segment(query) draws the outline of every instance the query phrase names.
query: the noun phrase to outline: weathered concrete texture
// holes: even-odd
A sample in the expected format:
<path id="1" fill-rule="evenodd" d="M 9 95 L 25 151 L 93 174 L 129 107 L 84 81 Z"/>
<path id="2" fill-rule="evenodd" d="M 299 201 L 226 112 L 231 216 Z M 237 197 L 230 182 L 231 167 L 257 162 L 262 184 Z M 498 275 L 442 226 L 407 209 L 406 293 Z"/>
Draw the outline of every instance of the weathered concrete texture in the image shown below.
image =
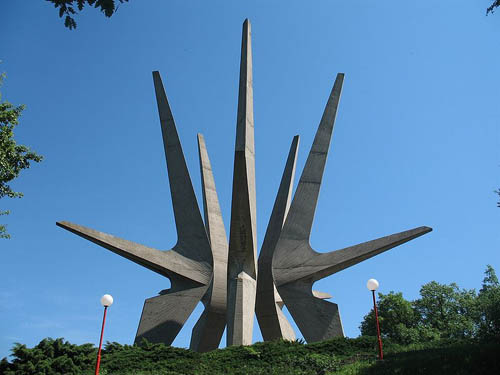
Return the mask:
<path id="1" fill-rule="evenodd" d="M 198 286 L 190 280 L 171 280 L 176 289 L 168 289 L 166 294 L 146 299 L 143 309 L 139 326 L 136 335 L 135 342 L 138 343 L 144 338 L 151 342 L 160 343 L 171 344 L 198 303 L 207 290 L 206 285 Z"/>
<path id="2" fill-rule="evenodd" d="M 227 237 L 215 185 L 212 169 L 203 135 L 198 134 L 198 144 L 200 164 L 205 221 L 205 225 L 211 246 L 214 263 L 213 290 L 210 304 L 213 310 L 222 313 L 226 314 L 227 298 L 227 278 L 228 244 Z"/>
<path id="3" fill-rule="evenodd" d="M 197 304 L 207 292 L 213 275 L 213 264 L 211 247 L 196 199 L 173 118 L 159 73 L 153 71 L 153 77 L 164 144 L 174 214 L 178 237 L 176 245 L 169 252 L 154 249 L 87 228 L 66 222 L 56 223 L 60 226 L 170 279 L 172 287 L 161 292 L 161 296 L 146 299 L 136 337 L 136 343 L 145 338 L 152 342 L 161 342 L 170 345 Z M 200 334 L 200 342 L 210 332 Z"/>
<path id="4" fill-rule="evenodd" d="M 152 248 L 105 233 L 65 221 L 55 223 L 59 226 L 67 230 L 101 246 L 144 267 L 170 279 L 189 279 L 201 285 L 208 285 L 210 281 L 212 272 L 211 267 L 204 263 L 194 261 L 180 254 L 176 250 L 168 251 L 163 251 Z"/>
<path id="5" fill-rule="evenodd" d="M 273 279 L 272 272 L 272 260 L 274 251 L 279 238 L 286 215 L 289 208 L 293 185 L 298 147 L 299 143 L 299 136 L 295 136 L 292 142 L 276 198 L 258 259 L 258 272 L 256 306 L 256 313 L 262 335 L 265 341 L 280 339 L 295 340 L 295 335 L 293 329 L 282 311 L 282 305 L 277 304 L 281 298 L 276 290 Z"/>
<path id="6" fill-rule="evenodd" d="M 227 345 L 248 345 L 252 344 L 253 321 L 255 301 L 257 269 L 256 264 L 256 201 L 255 178 L 253 102 L 252 73 L 251 30 L 249 21 L 245 20 L 243 27 L 237 120 L 235 150 L 229 247 L 228 268 Z"/>
<path id="7" fill-rule="evenodd" d="M 344 334 L 337 305 L 315 297 L 312 292 L 312 285 L 316 281 L 431 231 L 429 227 L 421 227 L 328 253 L 316 253 L 309 244 L 311 229 L 328 152 L 342 87 L 344 75 L 338 74 L 323 115 L 291 205 L 274 252 L 272 267 L 274 280 L 279 293 L 305 339 L 309 342 L 319 341 Z"/>
<path id="8" fill-rule="evenodd" d="M 328 299 L 332 298 L 332 294 L 331 296 L 329 293 L 313 290 L 312 293 L 314 297 L 322 299 Z M 277 294 L 276 299 L 276 304 L 281 308 L 283 308 L 284 304 L 284 303 L 279 294 Z"/>
<path id="9" fill-rule="evenodd" d="M 200 352 L 204 352 L 217 349 L 226 326 L 227 300 L 227 277 L 228 243 L 217 194 L 211 164 L 209 159 L 205 141 L 202 135 L 198 133 L 198 148 L 199 154 L 206 230 L 211 244 L 214 265 L 213 266 L 213 276 L 210 287 L 202 300 L 205 306 L 205 309 L 192 331 L 190 349 Z"/>
<path id="10" fill-rule="evenodd" d="M 159 72 L 155 71 L 153 77 L 162 133 L 173 208 L 178 237 L 178 241 L 174 248 L 179 253 L 191 259 L 212 265 L 213 261 L 209 242 L 194 191 L 171 110 L 167 98 Z"/>
<path id="11" fill-rule="evenodd" d="M 200 352 L 205 352 L 217 349 L 221 340 L 226 324 L 226 315 L 213 311 L 206 306 L 202 314 L 193 328 L 190 345 L 190 349 Z"/>

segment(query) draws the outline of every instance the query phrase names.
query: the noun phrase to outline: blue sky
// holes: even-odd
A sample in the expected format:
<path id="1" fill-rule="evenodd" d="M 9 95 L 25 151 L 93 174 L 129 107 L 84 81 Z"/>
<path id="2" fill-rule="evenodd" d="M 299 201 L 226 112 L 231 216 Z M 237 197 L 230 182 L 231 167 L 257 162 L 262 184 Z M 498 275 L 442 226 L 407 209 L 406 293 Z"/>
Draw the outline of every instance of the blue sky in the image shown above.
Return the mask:
<path id="1" fill-rule="evenodd" d="M 484 16 L 489 1 L 288 1 L 132 1 L 122 6 L 110 20 L 90 8 L 77 17 L 77 31 L 66 30 L 53 7 L 43 1 L 24 2 L 9 0 L 0 3 L 1 69 L 9 75 L 2 89 L 3 99 L 27 105 L 16 134 L 18 141 L 31 146 L 46 158 L 11 184 L 26 195 L 23 199 L 2 200 L 0 208 L 13 211 L 1 221 L 7 224 L 13 239 L 0 241 L 0 357 L 6 356 L 15 341 L 32 346 L 45 337 L 63 337 L 74 343 L 98 342 L 102 310 L 98 299 L 107 292 L 116 299 L 109 311 L 105 340 L 132 344 L 144 300 L 169 286 L 168 280 L 55 226 L 57 220 L 71 221 L 154 247 L 168 249 L 175 244 L 176 236 L 151 71 L 160 70 L 165 84 L 196 193 L 201 199 L 196 133 L 204 133 L 227 229 L 229 222 L 236 115 L 242 20 L 251 19 L 253 42 L 258 240 L 262 241 L 292 136 L 301 134 L 297 169 L 300 174 L 337 71 L 347 74 L 312 234 L 311 244 L 317 251 L 329 251 L 422 225 L 431 226 L 434 232 L 318 282 L 314 288 L 330 293 L 339 307 L 347 336 L 357 337 L 359 323 L 372 305 L 365 281 L 373 276 L 380 281 L 380 292 L 402 291 L 407 299 L 417 298 L 420 285 L 433 280 L 443 283 L 457 282 L 461 287 L 479 289 L 486 263 L 500 271 L 499 211 L 493 190 L 500 186 L 499 119 L 500 14 Z M 173 344 L 187 348 L 192 327 L 201 311 L 199 306 Z M 256 323 L 254 340 L 262 339 Z"/>

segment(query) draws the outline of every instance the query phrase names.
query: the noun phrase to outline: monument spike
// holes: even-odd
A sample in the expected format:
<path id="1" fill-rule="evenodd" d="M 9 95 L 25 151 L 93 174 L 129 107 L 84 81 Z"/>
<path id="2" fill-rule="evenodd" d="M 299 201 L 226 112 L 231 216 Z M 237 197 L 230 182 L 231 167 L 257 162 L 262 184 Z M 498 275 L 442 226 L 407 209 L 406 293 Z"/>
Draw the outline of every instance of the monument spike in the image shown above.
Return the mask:
<path id="1" fill-rule="evenodd" d="M 211 165 L 204 138 L 202 134 L 197 134 L 202 188 L 204 213 L 205 221 L 205 225 L 209 240 L 212 245 L 212 254 L 220 260 L 223 267 L 227 268 L 228 241 L 220 207 Z M 224 285 L 228 282 L 224 276 Z M 224 297 L 223 307 L 226 303 Z"/>
<path id="2" fill-rule="evenodd" d="M 194 261 L 179 254 L 175 251 L 163 251 L 152 248 L 105 233 L 65 221 L 55 223 L 60 227 L 101 246 L 115 253 L 140 265 L 168 278 L 183 277 L 189 279 L 202 285 L 206 285 L 210 282 L 212 270 L 206 264 Z"/>
<path id="3" fill-rule="evenodd" d="M 262 335 L 265 341 L 280 339 L 295 340 L 295 335 L 293 329 L 282 311 L 282 305 L 278 304 L 281 299 L 274 284 L 272 272 L 272 259 L 290 203 L 292 193 L 299 141 L 298 135 L 293 138 L 288 155 L 278 191 L 274 204 L 258 259 L 258 270 L 256 308 L 256 313 Z"/>
<path id="4" fill-rule="evenodd" d="M 213 262 L 210 244 L 205 229 L 190 177 L 173 117 L 159 72 L 153 71 L 153 78 L 164 145 L 172 202 L 178 237 L 178 240 L 173 250 L 197 262 L 210 265 L 211 271 L 210 280 L 213 276 Z M 209 287 L 208 282 L 200 288 L 193 285 L 191 280 L 171 278 L 172 287 L 162 295 L 146 300 L 144 306 L 135 341 L 140 342 L 144 337 L 152 342 L 163 342 L 170 345 L 197 304 L 206 293 Z"/>
<path id="5" fill-rule="evenodd" d="M 189 174 L 171 110 L 165 93 L 160 75 L 158 71 L 153 71 L 153 78 L 160 120 L 167 166 L 172 202 L 178 238 L 178 242 L 174 248 L 180 253 L 192 259 L 212 264 L 212 257 L 202 218 Z"/>
<path id="6" fill-rule="evenodd" d="M 314 252 L 313 255 L 304 259 L 304 256 L 307 252 L 306 248 L 300 247 L 288 252 L 289 256 L 286 258 L 279 258 L 275 266 L 281 270 L 278 285 L 282 285 L 302 279 L 306 279 L 314 282 L 352 266 L 388 250 L 432 231 L 429 227 L 422 226 L 417 228 L 390 235 L 335 251 L 326 253 L 320 253 Z M 294 260 L 296 256 L 303 260 L 299 266 L 297 260 Z M 293 273 L 287 271 L 293 269 Z"/>
<path id="7" fill-rule="evenodd" d="M 336 79 L 317 131 L 296 191 L 277 244 L 272 263 L 274 282 L 281 297 L 304 337 L 309 342 L 319 341 L 336 336 L 343 336 L 343 329 L 337 304 L 329 302 L 313 295 L 312 285 L 316 281 L 431 231 L 429 227 L 421 227 L 328 253 L 317 253 L 311 247 L 309 241 L 321 183 L 328 153 L 343 82 L 344 75 L 340 73 Z"/>
<path id="8" fill-rule="evenodd" d="M 239 88 L 234 164 L 228 266 L 227 345 L 250 345 L 252 341 L 256 287 L 257 268 L 256 261 L 256 202 L 255 179 L 254 134 L 252 71 L 251 30 L 250 23 L 247 18 L 243 24 Z"/>
<path id="9" fill-rule="evenodd" d="M 204 352 L 217 349 L 226 326 L 227 294 L 227 276 L 228 244 L 211 165 L 203 135 L 198 134 L 198 146 L 202 187 L 205 225 L 211 246 L 213 259 L 213 276 L 210 286 L 203 300 L 205 309 L 192 330 L 190 349 L 200 352 Z"/>
<path id="10" fill-rule="evenodd" d="M 207 292 L 213 275 L 213 263 L 210 245 L 196 199 L 173 118 L 159 73 L 153 71 L 153 77 L 161 126 L 173 207 L 178 237 L 176 245 L 169 251 L 160 251 L 87 228 L 66 222 L 56 223 L 60 226 L 170 279 L 172 288 L 160 292 L 160 296 L 146 299 L 135 340 L 139 343 L 144 337 L 151 342 L 160 342 L 170 345 L 197 304 Z"/>
<path id="11" fill-rule="evenodd" d="M 291 224 L 295 225 L 293 229 L 293 237 L 296 239 L 309 240 L 313 220 L 319 194 L 320 187 L 326 162 L 338 106 L 341 95 L 342 87 L 344 79 L 344 74 L 340 73 L 337 76 L 318 128 L 295 193 L 283 230 L 281 234 L 286 237 L 292 231 Z"/>

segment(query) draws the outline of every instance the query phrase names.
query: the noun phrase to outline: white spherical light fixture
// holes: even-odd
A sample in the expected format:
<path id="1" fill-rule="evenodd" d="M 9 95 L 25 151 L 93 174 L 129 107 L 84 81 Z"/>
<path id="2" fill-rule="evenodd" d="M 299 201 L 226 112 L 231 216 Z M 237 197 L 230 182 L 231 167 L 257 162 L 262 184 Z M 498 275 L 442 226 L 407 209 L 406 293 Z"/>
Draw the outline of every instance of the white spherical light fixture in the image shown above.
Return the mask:
<path id="1" fill-rule="evenodd" d="M 108 307 L 113 304 L 113 297 L 111 295 L 107 294 L 106 294 L 102 296 L 100 300 L 101 304 L 105 307 Z"/>
<path id="2" fill-rule="evenodd" d="M 379 286 L 379 282 L 375 279 L 369 279 L 366 284 L 368 289 L 371 291 L 375 291 Z"/>

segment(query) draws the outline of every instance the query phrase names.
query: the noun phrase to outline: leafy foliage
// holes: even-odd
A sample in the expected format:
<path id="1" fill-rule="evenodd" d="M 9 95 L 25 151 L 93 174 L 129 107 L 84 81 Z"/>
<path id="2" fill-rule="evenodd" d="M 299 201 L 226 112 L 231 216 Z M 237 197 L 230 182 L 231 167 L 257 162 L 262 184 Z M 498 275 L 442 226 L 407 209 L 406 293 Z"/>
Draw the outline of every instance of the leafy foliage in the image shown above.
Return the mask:
<path id="1" fill-rule="evenodd" d="M 500 340 L 500 283 L 492 266 L 488 265 L 485 273 L 485 277 L 480 291 L 478 297 L 479 323 L 479 336 L 484 338 Z"/>
<path id="2" fill-rule="evenodd" d="M 46 0 L 54 4 L 54 7 L 59 9 L 59 18 L 65 16 L 64 26 L 70 29 L 75 29 L 77 25 L 76 22 L 72 16 L 76 14 L 77 10 L 82 11 L 85 5 L 92 6 L 95 8 L 99 8 L 106 17 L 110 17 L 117 11 L 118 7 L 115 0 Z M 128 2 L 128 0 L 118 0 L 119 3 Z M 77 9 L 76 11 L 75 6 Z"/>
<path id="3" fill-rule="evenodd" d="M 77 28 L 76 20 L 72 17 L 79 11 L 82 11 L 85 5 L 94 6 L 94 8 L 99 8 L 103 12 L 106 17 L 110 17 L 117 11 L 118 7 L 115 0 L 46 0 L 53 4 L 55 8 L 59 8 L 59 17 L 61 18 L 65 15 L 64 24 L 69 30 Z M 494 0 L 491 5 L 487 9 L 485 14 L 494 13 L 496 8 L 500 6 L 500 0 Z M 121 3 L 127 2 L 130 0 L 117 0 Z"/>
<path id="4" fill-rule="evenodd" d="M 476 293 L 472 290 L 460 290 L 456 284 L 444 285 L 434 281 L 422 286 L 420 292 L 421 298 L 414 302 L 416 309 L 420 314 L 421 318 L 421 322 L 425 327 L 429 327 L 438 331 L 443 338 L 462 338 L 475 336 L 477 318 L 476 313 Z"/>
<path id="5" fill-rule="evenodd" d="M 251 346 L 236 346 L 203 354 L 201 363 L 198 369 L 197 374 L 307 374 L 325 374 L 338 368 L 340 364 L 340 357 L 335 356 L 333 352 L 327 353 L 310 350 L 308 346 L 296 341 L 292 342 L 286 341 L 272 341 L 274 342 L 258 343 Z"/>
<path id="6" fill-rule="evenodd" d="M 397 293 L 391 292 L 386 295 L 379 293 L 379 299 L 377 304 L 382 335 L 395 341 L 404 344 L 408 344 L 418 341 L 425 341 L 426 332 L 431 339 L 437 335 L 433 332 L 428 333 L 419 327 L 420 316 L 414 307 L 413 303 L 404 299 L 402 293 Z M 376 336 L 376 324 L 373 309 L 364 318 L 361 324 L 360 329 L 363 335 Z"/>
<path id="7" fill-rule="evenodd" d="M 116 343 L 107 343 L 103 352 L 101 367 L 101 375 L 169 375 L 180 374 L 215 375 L 229 374 L 236 375 L 323 375 L 342 374 L 464 374 L 493 373 L 500 368 L 498 353 L 500 346 L 499 342 L 479 343 L 469 340 L 439 340 L 417 345 L 402 346 L 386 340 L 384 344 L 386 356 L 384 362 L 375 361 L 377 341 L 375 337 L 366 336 L 353 339 L 339 338 L 306 345 L 299 342 L 279 341 L 257 343 L 251 346 L 235 346 L 202 354 L 183 349 L 143 341 L 140 345 L 123 345 Z M 4 358 L 0 363 L 0 373 L 7 375 L 44 375 L 73 374 L 90 375 L 94 373 L 96 350 L 91 344 L 73 345 L 62 339 L 45 339 L 32 349 L 17 343 L 12 350 L 14 359 L 11 363 Z"/>
<path id="8" fill-rule="evenodd" d="M 101 366 L 108 373 L 122 373 L 123 368 L 131 372 L 137 372 L 140 370 L 153 373 L 160 370 L 164 373 L 173 374 L 193 374 L 196 367 L 199 361 L 200 354 L 189 350 L 163 345 L 165 344 L 153 344 L 143 340 L 140 345 L 122 345 L 115 342 L 106 344 L 104 349 Z"/>
<path id="9" fill-rule="evenodd" d="M 0 373 L 7 375 L 27 374 L 44 374 L 48 375 L 67 374 L 78 374 L 83 368 L 87 368 L 92 365 L 97 352 L 92 344 L 76 345 L 66 342 L 61 338 L 56 339 L 46 338 L 33 348 L 28 348 L 24 345 L 16 343 L 12 349 L 12 354 L 15 359 L 11 364 L 4 358 L 0 364 Z"/>
<path id="10" fill-rule="evenodd" d="M 492 4 L 488 7 L 486 12 L 487 14 L 492 13 L 496 10 L 496 8 L 500 6 L 500 0 L 494 0 Z"/>
<path id="11" fill-rule="evenodd" d="M 202 354 L 185 349 L 171 347 L 160 344 L 151 344 L 144 340 L 140 345 L 122 345 L 115 342 L 106 344 L 102 354 L 101 373 L 106 375 L 119 374 L 151 375 L 156 374 L 191 374 L 204 375 L 227 374 L 259 374 L 326 375 L 337 371 L 346 361 L 350 363 L 352 357 L 358 358 L 360 354 L 365 358 L 372 357 L 376 346 L 376 340 L 373 336 L 354 339 L 339 338 L 306 346 L 300 342 L 278 341 L 255 344 L 251 346 L 235 346 Z M 62 339 L 45 339 L 32 349 L 16 343 L 11 353 L 14 359 L 11 363 L 4 358 L 0 363 L 0 373 L 5 375 L 24 374 L 29 375 L 84 374 L 93 374 L 97 351 L 91 344 L 73 345 Z"/>
<path id="12" fill-rule="evenodd" d="M 378 307 L 381 332 L 382 336 L 391 339 L 395 342 L 406 345 L 414 343 L 423 343 L 439 339 L 455 339 L 478 338 L 483 339 L 500 338 L 500 285 L 493 268 L 488 265 L 486 269 L 482 288 L 478 294 L 473 290 L 462 290 L 454 283 L 447 285 L 440 284 L 434 281 L 423 285 L 420 291 L 420 297 L 414 301 L 406 301 L 400 293 L 391 292 L 386 295 L 379 293 Z M 376 335 L 376 329 L 373 308 L 364 318 L 360 326 L 362 335 Z"/>
<path id="13" fill-rule="evenodd" d="M 32 151 L 26 146 L 17 144 L 14 138 L 14 129 L 18 124 L 18 119 L 24 109 L 24 105 L 15 106 L 6 101 L 1 102 L 1 92 L 0 94 L 0 198 L 7 197 L 11 198 L 22 197 L 22 193 L 13 191 L 8 183 L 17 177 L 23 169 L 30 168 L 30 161 L 40 162 L 43 158 Z M 0 225 L 0 238 L 9 238 L 5 225 Z M 0 87 L 5 77 L 5 74 L 0 74 Z M 9 211 L 0 211 L 0 215 L 7 215 Z"/>

